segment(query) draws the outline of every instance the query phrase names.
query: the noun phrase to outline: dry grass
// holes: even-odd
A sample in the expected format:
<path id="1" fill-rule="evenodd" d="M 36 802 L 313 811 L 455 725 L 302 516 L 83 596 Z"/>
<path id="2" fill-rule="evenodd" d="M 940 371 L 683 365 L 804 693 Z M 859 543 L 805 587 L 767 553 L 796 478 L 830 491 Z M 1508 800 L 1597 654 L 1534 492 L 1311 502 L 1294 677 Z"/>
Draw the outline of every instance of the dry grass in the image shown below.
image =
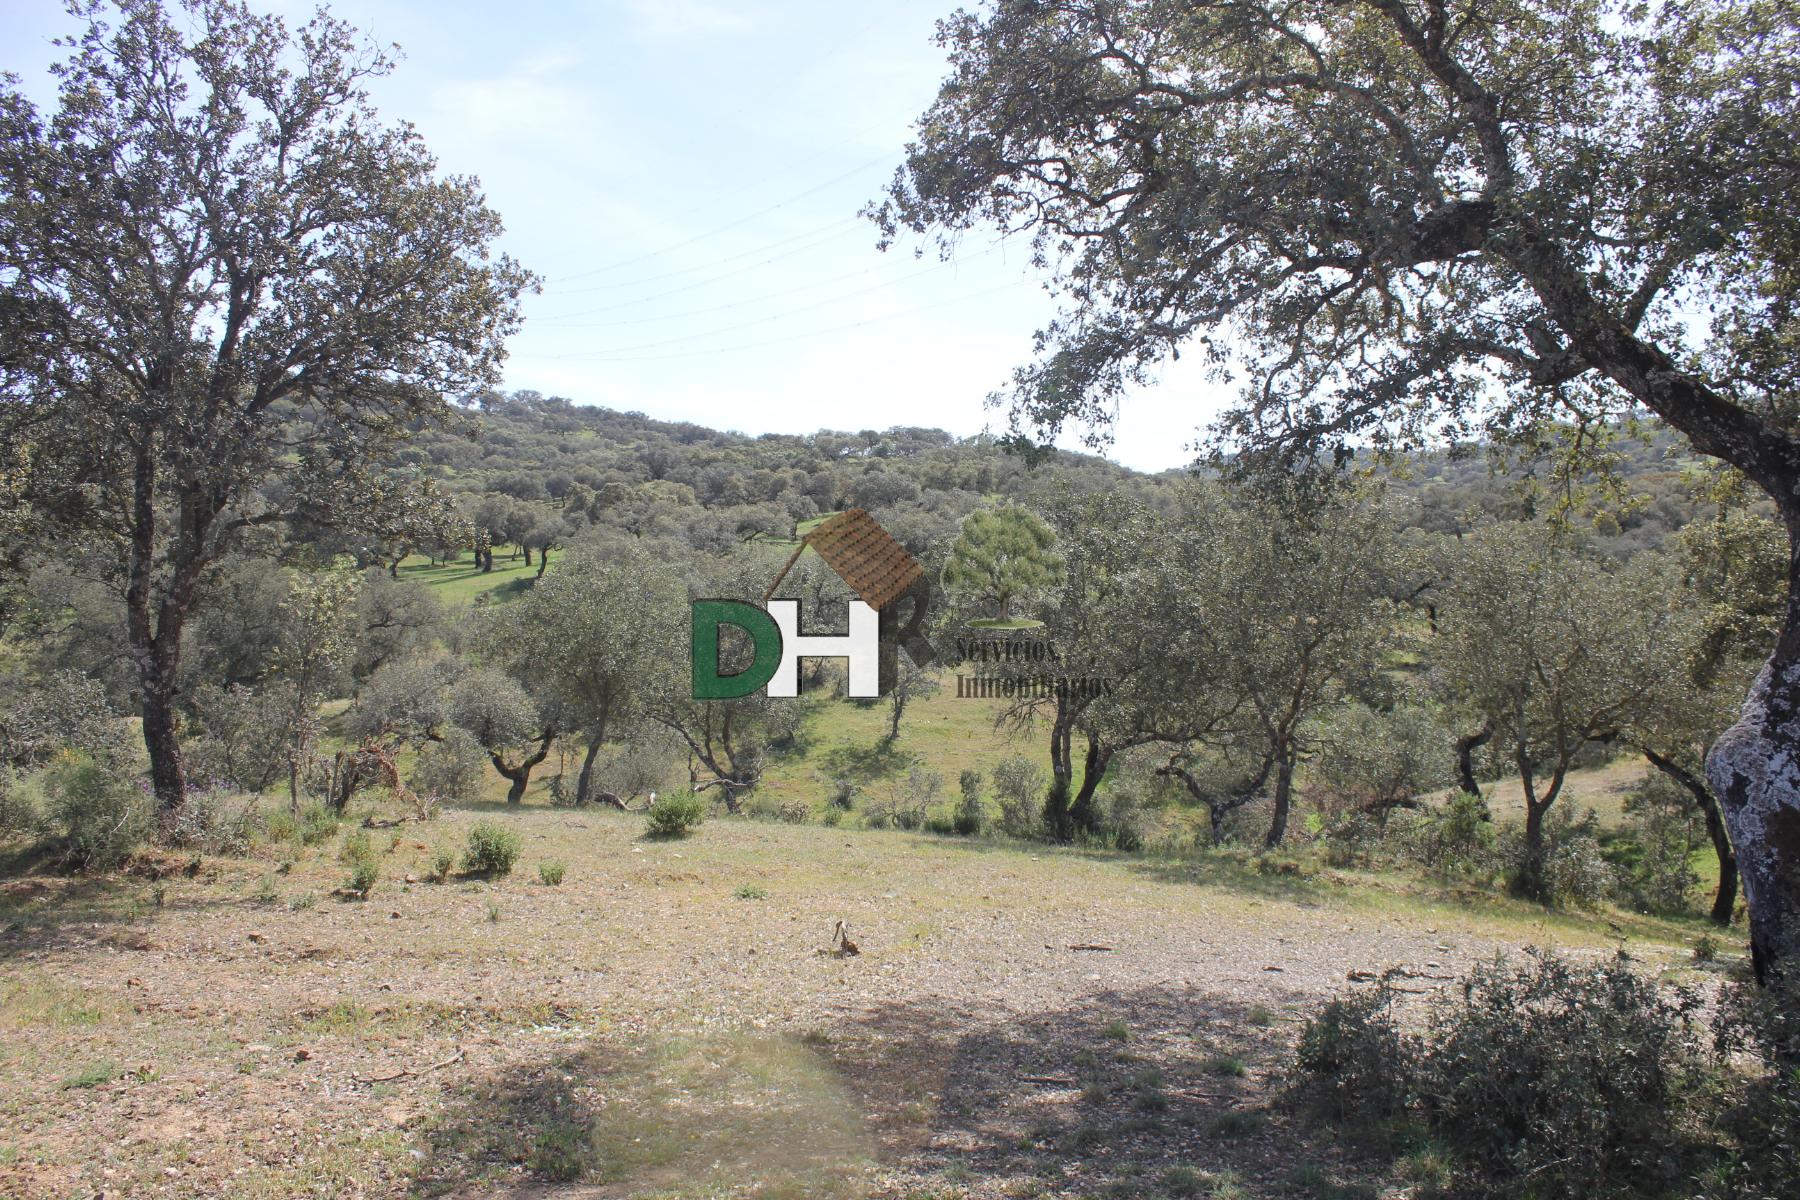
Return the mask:
<path id="1" fill-rule="evenodd" d="M 1499 949 L 1528 943 L 1608 948 L 1622 932 L 1634 953 L 1657 962 L 1686 959 L 1684 925 L 1551 916 L 1492 897 L 1438 896 L 1430 886 L 1354 876 L 1265 875 L 1234 855 L 1183 863 L 912 835 L 714 819 L 681 843 L 643 841 L 641 817 L 530 807 L 504 815 L 523 834 L 525 862 L 554 857 L 570 867 L 559 888 L 528 877 L 422 883 L 435 845 L 462 843 L 475 811 L 405 828 L 369 901 L 336 899 L 336 844 L 310 849 L 263 899 L 269 861 L 213 860 L 164 880 L 160 908 L 144 878 L 88 883 L 44 876 L 9 882 L 0 893 L 0 1073 L 0 1193 L 10 1196 L 575 1195 L 610 1196 L 1156 1196 L 1167 1178 L 1230 1178 L 1243 1195 L 1284 1195 L 1294 1162 L 1305 1159 L 1321 1178 L 1355 1180 L 1358 1167 L 1287 1124 L 1270 1090 L 1299 1013 L 1344 986 L 1347 969 L 1406 966 L 1425 990 Z M 840 918 L 863 949 L 854 959 L 822 955 Z"/>

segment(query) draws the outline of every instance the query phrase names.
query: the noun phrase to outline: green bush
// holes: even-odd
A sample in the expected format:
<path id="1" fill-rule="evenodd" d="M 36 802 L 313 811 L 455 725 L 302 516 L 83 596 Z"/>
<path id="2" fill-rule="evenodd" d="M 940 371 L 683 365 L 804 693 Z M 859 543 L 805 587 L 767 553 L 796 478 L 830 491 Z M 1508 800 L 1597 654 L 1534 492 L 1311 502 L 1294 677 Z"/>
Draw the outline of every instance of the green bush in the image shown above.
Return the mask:
<path id="1" fill-rule="evenodd" d="M 1305 1027 L 1297 1057 L 1302 1089 L 1338 1113 L 1413 1118 L 1454 1153 L 1474 1193 L 1491 1196 L 1588 1198 L 1667 1194 L 1693 1148 L 1691 1116 L 1702 1075 L 1692 1019 L 1698 1003 L 1693 996 L 1634 973 L 1622 959 L 1594 965 L 1534 951 L 1521 966 L 1499 960 L 1478 969 L 1439 1002 L 1419 1040 L 1402 1035 L 1390 1015 L 1387 989 L 1332 1002 Z"/>
<path id="2" fill-rule="evenodd" d="M 370 835 L 367 830 L 356 830 L 346 837 L 341 847 L 339 856 L 342 861 L 352 863 L 362 858 L 372 858 L 374 853 Z"/>
<path id="3" fill-rule="evenodd" d="M 299 839 L 299 823 L 295 816 L 287 809 L 278 807 L 268 812 L 264 819 L 265 834 L 270 843 L 291 843 Z"/>
<path id="4" fill-rule="evenodd" d="M 965 769 L 959 776 L 960 798 L 954 816 L 953 826 L 956 833 L 965 836 L 977 836 L 985 829 L 986 815 L 982 800 L 983 780 L 979 772 Z"/>
<path id="5" fill-rule="evenodd" d="M 1510 826 L 1503 835 L 1502 854 L 1510 866 L 1512 890 L 1554 907 L 1595 908 L 1615 891 L 1616 877 L 1598 842 L 1598 817 L 1591 809 L 1577 821 L 1564 809 L 1554 810 L 1543 820 L 1542 838 L 1541 886 L 1533 892 L 1530 877 L 1530 859 L 1522 830 Z"/>
<path id="6" fill-rule="evenodd" d="M 540 882 L 547 886 L 558 886 L 563 881 L 565 874 L 565 866 L 561 862 L 553 861 L 548 861 L 538 864 L 538 873 Z"/>
<path id="7" fill-rule="evenodd" d="M 659 796 L 648 810 L 647 832 L 651 837 L 666 838 L 682 837 L 701 825 L 706 816 L 707 802 L 701 795 L 683 792 Z"/>
<path id="8" fill-rule="evenodd" d="M 327 805 L 313 801 L 303 808 L 300 814 L 298 832 L 301 843 L 307 847 L 322 844 L 336 835 L 340 822 L 338 817 Z"/>
<path id="9" fill-rule="evenodd" d="M 1402 1033 L 1392 1013 L 1393 991 L 1385 979 L 1376 988 L 1329 1001 L 1304 1027 L 1295 1056 L 1308 1098 L 1338 1117 L 1355 1113 L 1375 1121 L 1404 1112 L 1412 1100 L 1419 1050 L 1415 1041 Z"/>
<path id="10" fill-rule="evenodd" d="M 354 857 L 350 863 L 350 873 L 346 886 L 348 890 L 355 892 L 366 899 L 378 880 L 380 872 L 380 862 L 371 852 Z"/>
<path id="11" fill-rule="evenodd" d="M 1008 836 L 1023 839 L 1035 839 L 1043 833 L 1041 806 L 1045 785 L 1045 773 L 1037 764 L 1023 757 L 1009 757 L 995 766 L 992 778 L 993 794 L 999 811 L 998 823 L 1002 832 Z"/>
<path id="12" fill-rule="evenodd" d="M 1479 797 L 1457 790 L 1444 805 L 1410 827 L 1401 840 L 1405 856 L 1439 873 L 1484 878 L 1490 878 L 1496 870 L 1496 831 L 1485 802 Z"/>
<path id="13" fill-rule="evenodd" d="M 431 742 L 420 753 L 408 780 L 409 787 L 420 796 L 432 796 L 451 801 L 468 801 L 480 797 L 488 768 L 487 757 L 473 736 L 459 728 L 450 728 L 440 741 Z"/>
<path id="14" fill-rule="evenodd" d="M 1742 1071 L 1717 1124 L 1727 1139 L 1727 1154 L 1697 1181 L 1695 1200 L 1790 1197 L 1800 1194 L 1800 1049 L 1800 983 L 1778 981 L 1765 988 L 1746 981 L 1725 990 L 1715 1013 L 1715 1048 Z"/>
<path id="15" fill-rule="evenodd" d="M 463 862 L 464 870 L 474 874 L 495 875 L 510 874 L 520 851 L 521 841 L 518 833 L 495 822 L 483 820 L 478 822 L 470 829 Z"/>
<path id="16" fill-rule="evenodd" d="M 439 847 L 434 851 L 427 877 L 436 882 L 440 883 L 445 882 L 455 865 L 456 857 L 454 851 L 448 847 Z"/>
<path id="17" fill-rule="evenodd" d="M 1624 809 L 1628 819 L 1625 835 L 1608 847 L 1608 855 L 1619 875 L 1618 899 L 1640 910 L 1659 913 L 1679 913 L 1689 909 L 1689 896 L 1700 880 L 1692 865 L 1693 854 L 1707 843 L 1703 822 L 1692 796 L 1659 771 L 1652 773 L 1625 798 Z"/>
<path id="18" fill-rule="evenodd" d="M 153 804 L 148 790 L 83 756 L 69 757 L 47 769 L 44 782 L 49 821 L 70 861 L 83 871 L 113 870 L 125 862 L 152 831 Z"/>

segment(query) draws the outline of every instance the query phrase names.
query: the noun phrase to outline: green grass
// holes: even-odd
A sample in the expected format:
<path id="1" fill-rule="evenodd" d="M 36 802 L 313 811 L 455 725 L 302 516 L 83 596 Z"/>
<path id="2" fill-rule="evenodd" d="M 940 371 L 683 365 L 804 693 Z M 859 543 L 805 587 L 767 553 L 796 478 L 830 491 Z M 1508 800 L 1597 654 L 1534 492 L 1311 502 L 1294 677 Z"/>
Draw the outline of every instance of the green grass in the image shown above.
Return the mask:
<path id="1" fill-rule="evenodd" d="M 502 602 L 515 598 L 529 588 L 537 573 L 536 561 L 527 567 L 522 556 L 516 560 L 496 551 L 493 571 L 483 573 L 475 563 L 471 554 L 434 565 L 424 556 L 412 556 L 402 562 L 399 569 L 400 578 L 426 583 L 444 606 L 453 609 L 473 606 L 479 596 L 491 593 L 490 602 Z M 555 558 L 553 554 L 551 570 L 555 568 Z"/>

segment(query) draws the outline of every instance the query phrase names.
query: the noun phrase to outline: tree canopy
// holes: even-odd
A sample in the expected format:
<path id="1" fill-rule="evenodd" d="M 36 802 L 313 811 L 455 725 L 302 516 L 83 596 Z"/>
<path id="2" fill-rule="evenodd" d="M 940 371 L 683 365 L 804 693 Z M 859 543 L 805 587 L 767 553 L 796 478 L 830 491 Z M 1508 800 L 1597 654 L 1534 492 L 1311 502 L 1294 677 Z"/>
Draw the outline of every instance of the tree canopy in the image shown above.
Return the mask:
<path id="1" fill-rule="evenodd" d="M 208 570 L 248 529 L 298 521 L 391 528 L 431 505 L 428 487 L 396 485 L 380 467 L 412 424 L 449 416 L 448 398 L 493 383 L 531 274 L 489 249 L 502 228 L 472 179 L 443 175 L 411 126 L 380 121 L 363 89 L 390 61 L 348 26 L 321 13 L 295 30 L 229 0 L 184 0 L 179 15 L 155 0 L 118 0 L 114 25 L 97 4 L 60 66 L 57 109 L 41 115 L 9 78 L 0 83 L 0 417 L 8 506 L 27 506 L 37 525 L 93 538 L 116 557 L 158 803 L 168 813 L 182 804 L 186 787 L 173 711 L 182 631 Z"/>

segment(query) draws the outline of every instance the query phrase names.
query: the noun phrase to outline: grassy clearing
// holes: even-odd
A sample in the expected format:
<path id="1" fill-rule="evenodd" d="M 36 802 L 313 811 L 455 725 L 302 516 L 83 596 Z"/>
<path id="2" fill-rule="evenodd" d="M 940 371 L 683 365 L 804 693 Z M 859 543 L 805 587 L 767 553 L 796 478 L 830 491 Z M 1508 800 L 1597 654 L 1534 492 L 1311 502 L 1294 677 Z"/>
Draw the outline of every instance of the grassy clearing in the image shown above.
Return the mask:
<path id="1" fill-rule="evenodd" d="M 412 556 L 402 562 L 399 568 L 400 577 L 426 584 L 447 608 L 471 607 L 480 596 L 487 596 L 490 602 L 503 602 L 517 597 L 530 587 L 537 570 L 536 564 L 527 565 L 522 558 L 514 559 L 496 552 L 493 571 L 484 572 L 475 564 L 472 553 L 435 564 L 423 556 Z"/>

